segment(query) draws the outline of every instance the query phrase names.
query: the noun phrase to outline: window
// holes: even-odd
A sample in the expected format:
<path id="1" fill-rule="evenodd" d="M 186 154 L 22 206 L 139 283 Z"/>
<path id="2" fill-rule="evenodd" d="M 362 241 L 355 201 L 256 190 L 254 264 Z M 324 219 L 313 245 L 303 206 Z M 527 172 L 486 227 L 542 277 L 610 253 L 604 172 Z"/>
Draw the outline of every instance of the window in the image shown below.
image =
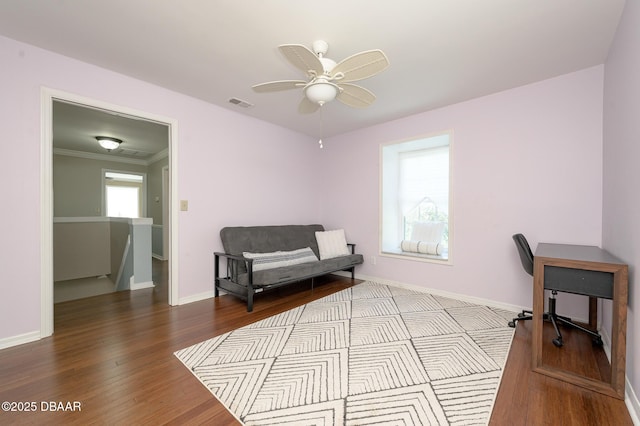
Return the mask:
<path id="1" fill-rule="evenodd" d="M 451 230 L 452 216 L 450 201 L 450 150 L 452 135 L 448 132 L 442 134 L 381 146 L 381 253 L 404 256 L 426 260 L 450 262 L 452 250 Z"/>
<path id="2" fill-rule="evenodd" d="M 104 199 L 106 216 L 111 217 L 122 217 L 135 218 L 144 217 L 146 213 L 144 201 L 145 197 L 145 175 L 141 173 L 108 171 L 103 171 L 104 185 Z"/>

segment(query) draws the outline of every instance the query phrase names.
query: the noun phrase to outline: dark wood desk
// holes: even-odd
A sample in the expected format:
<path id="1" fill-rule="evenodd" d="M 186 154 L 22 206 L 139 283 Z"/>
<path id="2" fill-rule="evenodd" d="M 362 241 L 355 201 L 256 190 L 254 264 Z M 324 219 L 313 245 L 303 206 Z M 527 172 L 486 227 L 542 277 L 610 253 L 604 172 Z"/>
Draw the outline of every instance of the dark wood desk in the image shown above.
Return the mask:
<path id="1" fill-rule="evenodd" d="M 533 328 L 532 341 L 532 367 L 534 371 L 614 397 L 624 399 L 626 350 L 626 326 L 628 291 L 628 266 L 604 250 L 594 246 L 539 243 L 534 255 Z M 542 349 L 544 303 L 544 288 L 589 296 L 589 322 L 591 327 L 595 329 L 597 325 L 597 309 L 596 298 L 612 299 L 611 362 L 611 379 L 610 383 L 582 376 L 569 371 L 558 369 L 543 363 Z"/>

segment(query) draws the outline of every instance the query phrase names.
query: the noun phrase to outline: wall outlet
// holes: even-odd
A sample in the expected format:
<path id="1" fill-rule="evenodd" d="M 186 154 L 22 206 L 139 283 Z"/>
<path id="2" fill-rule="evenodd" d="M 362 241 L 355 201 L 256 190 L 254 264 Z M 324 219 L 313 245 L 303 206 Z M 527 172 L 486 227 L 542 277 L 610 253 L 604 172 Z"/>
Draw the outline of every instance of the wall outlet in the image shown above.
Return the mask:
<path id="1" fill-rule="evenodd" d="M 372 265 L 376 265 L 376 256 L 370 256 L 370 262 Z"/>

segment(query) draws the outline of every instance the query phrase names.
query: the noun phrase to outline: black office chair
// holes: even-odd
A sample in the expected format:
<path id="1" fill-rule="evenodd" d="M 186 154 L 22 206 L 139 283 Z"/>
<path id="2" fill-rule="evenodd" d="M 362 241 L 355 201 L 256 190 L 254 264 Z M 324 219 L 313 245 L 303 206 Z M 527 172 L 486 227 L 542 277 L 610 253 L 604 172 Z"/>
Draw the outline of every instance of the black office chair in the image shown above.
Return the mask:
<path id="1" fill-rule="evenodd" d="M 568 317 L 557 315 L 556 310 L 556 299 L 557 291 L 552 289 L 548 302 L 549 311 L 543 314 L 543 319 L 551 322 L 555 330 L 557 337 L 552 340 L 553 344 L 558 347 L 563 346 L 563 340 L 558 326 L 561 325 L 569 326 L 580 330 L 592 336 L 592 343 L 597 346 L 602 346 L 603 342 L 600 334 L 573 322 Z M 533 276 L 534 257 L 527 240 L 523 234 L 515 234 L 512 237 L 516 245 L 523 268 L 529 275 Z M 507 324 L 511 327 L 515 327 L 518 321 L 529 320 L 533 319 L 533 313 L 529 310 L 523 310 L 519 315 Z"/>

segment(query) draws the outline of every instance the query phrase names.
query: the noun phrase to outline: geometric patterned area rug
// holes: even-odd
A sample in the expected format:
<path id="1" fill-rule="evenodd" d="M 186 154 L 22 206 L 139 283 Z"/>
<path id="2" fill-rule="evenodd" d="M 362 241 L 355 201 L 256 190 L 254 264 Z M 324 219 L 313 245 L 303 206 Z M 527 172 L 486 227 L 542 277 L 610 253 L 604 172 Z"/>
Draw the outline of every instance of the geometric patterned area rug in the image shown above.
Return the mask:
<path id="1" fill-rule="evenodd" d="M 231 413 L 245 425 L 364 425 L 368 424 L 437 425 L 482 425 L 488 423 L 514 332 L 507 324 L 515 313 L 422 292 L 370 282 L 365 282 L 323 298 L 181 350 L 174 353 Z"/>

